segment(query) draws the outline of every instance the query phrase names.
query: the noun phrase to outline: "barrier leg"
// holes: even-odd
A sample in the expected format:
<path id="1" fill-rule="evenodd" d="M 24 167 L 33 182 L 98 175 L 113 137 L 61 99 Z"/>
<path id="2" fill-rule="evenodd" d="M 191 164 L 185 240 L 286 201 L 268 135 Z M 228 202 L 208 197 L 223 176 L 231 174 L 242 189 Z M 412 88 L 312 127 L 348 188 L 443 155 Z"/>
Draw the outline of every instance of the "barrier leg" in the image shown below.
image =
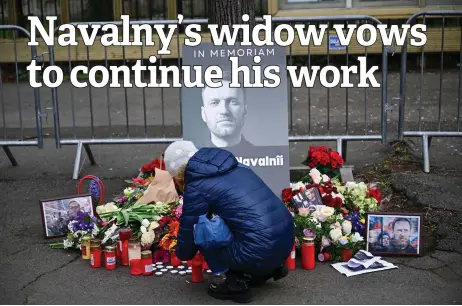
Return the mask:
<path id="1" fill-rule="evenodd" d="M 84 144 L 85 152 L 86 150 L 87 155 L 89 158 L 91 165 L 96 165 L 96 162 L 93 155 L 89 144 Z"/>
<path id="2" fill-rule="evenodd" d="M 431 136 L 429 140 L 429 138 L 428 135 L 423 135 L 422 141 L 423 149 L 424 168 L 424 172 L 427 173 L 431 172 L 430 171 L 429 151 L 430 141 L 431 143 Z"/>
<path id="3" fill-rule="evenodd" d="M 2 146 L 5 153 L 10 161 L 13 167 L 14 166 L 18 166 L 18 164 L 11 151 L 8 146 Z"/>
<path id="4" fill-rule="evenodd" d="M 79 142 L 77 145 L 76 157 L 75 158 L 73 174 L 73 179 L 76 180 L 78 179 L 79 175 L 79 169 L 81 156 L 82 148 L 82 142 Z"/>
<path id="5" fill-rule="evenodd" d="M 338 140 L 337 138 L 337 151 L 346 163 L 347 153 L 347 141 L 342 140 L 344 139 L 339 138 Z"/>

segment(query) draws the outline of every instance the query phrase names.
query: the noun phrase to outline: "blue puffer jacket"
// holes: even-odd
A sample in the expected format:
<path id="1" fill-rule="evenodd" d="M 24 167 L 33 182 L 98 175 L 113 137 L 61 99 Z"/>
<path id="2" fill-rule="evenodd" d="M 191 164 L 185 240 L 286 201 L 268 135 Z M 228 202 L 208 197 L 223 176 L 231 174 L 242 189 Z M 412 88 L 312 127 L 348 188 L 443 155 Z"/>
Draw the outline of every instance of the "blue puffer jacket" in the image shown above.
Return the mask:
<path id="1" fill-rule="evenodd" d="M 290 254 L 294 239 L 294 224 L 292 215 L 281 201 L 252 170 L 244 166 L 240 168 L 234 155 L 226 150 L 215 148 L 202 148 L 189 160 L 185 173 L 185 184 L 183 208 L 180 224 L 176 254 L 180 260 L 189 260 L 193 258 L 198 249 L 194 242 L 193 227 L 197 222 L 199 216 L 208 212 L 209 203 L 214 203 L 215 213 L 224 219 L 233 234 L 233 242 L 227 247 L 219 250 L 219 256 L 229 268 L 251 273 L 266 273 L 282 265 Z"/>

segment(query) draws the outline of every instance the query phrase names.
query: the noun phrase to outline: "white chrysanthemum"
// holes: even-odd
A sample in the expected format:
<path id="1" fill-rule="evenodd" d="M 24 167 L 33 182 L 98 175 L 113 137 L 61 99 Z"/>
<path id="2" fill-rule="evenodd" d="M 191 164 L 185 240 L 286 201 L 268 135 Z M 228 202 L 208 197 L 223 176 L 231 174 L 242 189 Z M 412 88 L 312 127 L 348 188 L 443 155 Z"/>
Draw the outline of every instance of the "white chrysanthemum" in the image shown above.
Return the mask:
<path id="1" fill-rule="evenodd" d="M 141 243 L 143 246 L 146 245 L 152 244 L 155 238 L 155 232 L 153 231 L 147 231 L 147 232 L 142 234 L 141 239 Z"/>

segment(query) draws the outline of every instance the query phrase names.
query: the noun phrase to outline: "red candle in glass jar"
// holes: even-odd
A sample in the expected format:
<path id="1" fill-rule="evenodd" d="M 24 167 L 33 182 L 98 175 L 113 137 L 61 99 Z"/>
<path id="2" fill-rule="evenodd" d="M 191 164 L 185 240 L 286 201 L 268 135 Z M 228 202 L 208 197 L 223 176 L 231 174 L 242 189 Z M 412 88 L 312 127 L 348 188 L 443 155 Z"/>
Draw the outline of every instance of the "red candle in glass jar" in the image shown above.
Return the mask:
<path id="1" fill-rule="evenodd" d="M 143 270 L 142 261 L 141 259 L 131 259 L 129 263 L 130 274 L 135 275 L 139 275 L 143 274 Z"/>
<path id="2" fill-rule="evenodd" d="M 302 257 L 302 267 L 305 269 L 310 270 L 314 269 L 315 265 L 315 253 L 314 238 L 310 237 L 304 237 L 303 240 L 301 253 Z"/>
<path id="3" fill-rule="evenodd" d="M 202 266 L 193 265 L 192 268 L 192 282 L 196 283 L 200 283 L 204 281 L 204 277 L 203 273 Z"/>
<path id="4" fill-rule="evenodd" d="M 124 228 L 119 231 L 119 238 L 121 242 L 121 250 L 120 259 L 121 265 L 126 266 L 130 265 L 129 264 L 128 247 L 128 241 L 130 237 L 131 239 L 132 234 L 132 230 L 128 228 Z"/>
<path id="5" fill-rule="evenodd" d="M 141 262 L 143 269 L 143 275 L 147 276 L 152 275 L 153 275 L 153 270 L 152 263 L 153 265 L 152 255 L 151 251 L 144 251 L 142 252 L 141 253 Z"/>
<path id="6" fill-rule="evenodd" d="M 116 259 L 119 260 L 120 260 L 121 246 L 120 240 L 118 239 L 117 238 L 116 245 Z"/>
<path id="7" fill-rule="evenodd" d="M 107 246 L 105 249 L 105 268 L 108 270 L 112 270 L 116 269 L 116 247 L 112 246 Z"/>
<path id="8" fill-rule="evenodd" d="M 286 267 L 290 270 L 294 270 L 296 267 L 296 254 L 295 243 L 294 243 L 290 254 L 288 258 L 287 258 L 285 263 Z"/>
<path id="9" fill-rule="evenodd" d="M 91 258 L 90 263 L 92 268 L 100 268 L 102 263 L 102 253 L 101 246 L 97 245 L 98 246 L 95 245 L 91 246 L 90 255 Z"/>

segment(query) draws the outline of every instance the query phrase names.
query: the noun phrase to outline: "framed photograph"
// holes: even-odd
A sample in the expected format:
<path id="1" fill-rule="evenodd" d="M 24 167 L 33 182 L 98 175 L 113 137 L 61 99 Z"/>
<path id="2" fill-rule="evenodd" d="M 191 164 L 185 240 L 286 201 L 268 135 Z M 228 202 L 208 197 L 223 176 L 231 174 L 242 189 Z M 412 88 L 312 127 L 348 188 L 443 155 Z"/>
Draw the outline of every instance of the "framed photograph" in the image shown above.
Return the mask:
<path id="1" fill-rule="evenodd" d="M 51 238 L 64 237 L 68 231 L 68 223 L 75 217 L 79 211 L 90 214 L 88 215 L 94 216 L 94 209 L 91 194 L 83 194 L 81 195 L 76 195 L 67 197 L 43 200 L 40 200 L 40 205 L 44 236 L 47 239 Z"/>
<path id="2" fill-rule="evenodd" d="M 291 199 L 294 209 L 297 211 L 302 208 L 306 208 L 309 209 L 310 213 L 316 210 L 316 206 L 319 205 L 323 205 L 322 198 L 319 189 L 315 187 L 313 187 L 297 194 Z"/>
<path id="3" fill-rule="evenodd" d="M 381 212 L 379 213 L 368 213 L 366 216 L 366 250 L 375 255 L 397 255 L 420 256 L 422 249 L 422 214 L 412 213 L 387 213 Z"/>

